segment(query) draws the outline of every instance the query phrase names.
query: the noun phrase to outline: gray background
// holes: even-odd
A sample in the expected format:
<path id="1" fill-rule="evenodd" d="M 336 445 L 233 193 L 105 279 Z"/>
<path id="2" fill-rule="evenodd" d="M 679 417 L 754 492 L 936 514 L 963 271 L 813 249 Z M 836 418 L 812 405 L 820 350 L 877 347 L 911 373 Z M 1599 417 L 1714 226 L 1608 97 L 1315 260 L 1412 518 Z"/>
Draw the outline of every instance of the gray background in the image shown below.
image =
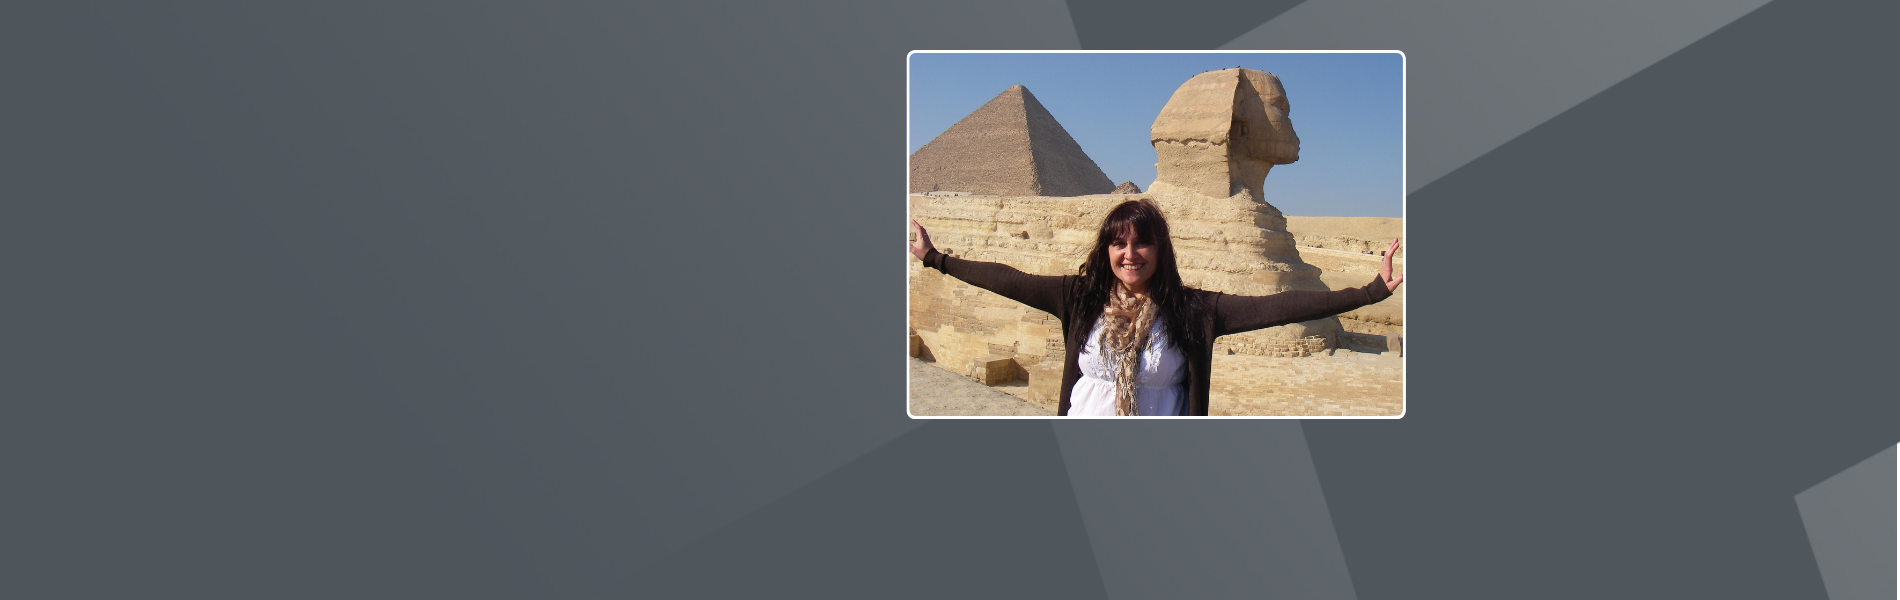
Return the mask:
<path id="1" fill-rule="evenodd" d="M 1434 2 L 1433 20 L 1343 9 L 1367 3 L 955 3 L 830 2 L 648 7 L 599 3 L 11 4 L 1 11 L 0 246 L 7 273 L 0 452 L 7 476 L 0 595 L 19 597 L 958 597 L 1298 596 L 1303 597 L 1827 597 L 1796 496 L 1900 442 L 1892 385 L 1890 246 L 1894 120 L 1887 31 L 1900 7 L 1871 1 L 1671 3 L 1680 19 L 1617 4 L 1589 15 L 1484 2 Z M 1412 179 L 1408 413 L 1404 420 L 1106 424 L 907 420 L 895 338 L 904 314 L 895 235 L 903 216 L 904 54 L 913 48 L 1391 48 L 1409 52 L 1412 163 L 1436 170 Z M 1523 110 L 1441 111 L 1449 128 L 1421 109 L 1466 97 Z"/>

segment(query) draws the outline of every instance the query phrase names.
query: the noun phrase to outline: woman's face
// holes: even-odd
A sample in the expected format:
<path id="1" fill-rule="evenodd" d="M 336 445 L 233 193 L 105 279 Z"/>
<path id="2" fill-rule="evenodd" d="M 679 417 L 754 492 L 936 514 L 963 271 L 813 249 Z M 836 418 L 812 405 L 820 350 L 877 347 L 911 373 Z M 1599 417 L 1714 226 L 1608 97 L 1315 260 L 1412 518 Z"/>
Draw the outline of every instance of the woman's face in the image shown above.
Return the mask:
<path id="1" fill-rule="evenodd" d="M 1152 240 L 1139 240 L 1132 227 L 1126 229 L 1108 245 L 1109 264 L 1117 277 L 1131 292 L 1145 293 L 1147 283 L 1157 270 L 1157 260 L 1158 250 Z"/>

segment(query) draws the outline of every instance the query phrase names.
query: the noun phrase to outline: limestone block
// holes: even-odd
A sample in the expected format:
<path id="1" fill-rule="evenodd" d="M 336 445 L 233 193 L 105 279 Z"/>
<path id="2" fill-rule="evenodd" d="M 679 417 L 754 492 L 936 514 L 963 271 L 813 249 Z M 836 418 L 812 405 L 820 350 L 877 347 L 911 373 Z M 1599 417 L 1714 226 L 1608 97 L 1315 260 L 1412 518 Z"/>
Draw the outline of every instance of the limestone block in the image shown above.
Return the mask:
<path id="1" fill-rule="evenodd" d="M 917 335 L 913 334 L 909 336 L 908 347 L 908 356 L 915 358 L 922 356 L 922 338 Z"/>
<path id="2" fill-rule="evenodd" d="M 1056 360 L 1044 360 L 1035 365 L 1023 367 L 1028 379 L 1027 395 L 1030 401 L 1053 409 L 1059 405 L 1061 391 L 1062 369 L 1059 353 Z"/>
<path id="3" fill-rule="evenodd" d="M 964 374 L 986 385 L 994 386 L 1014 381 L 1018 373 L 1018 368 L 1014 360 L 1006 356 L 990 355 L 972 359 L 968 362 Z"/>
<path id="4" fill-rule="evenodd" d="M 1341 339 L 1342 346 L 1355 351 L 1373 353 L 1384 353 L 1389 352 L 1402 356 L 1402 335 L 1383 335 L 1360 333 L 1344 333 Z"/>
<path id="5" fill-rule="evenodd" d="M 1333 340 L 1323 336 L 1311 336 L 1299 338 L 1248 338 L 1236 335 L 1217 338 L 1214 349 L 1216 354 L 1232 355 L 1236 354 L 1278 357 L 1304 357 L 1323 352 L 1334 345 Z"/>

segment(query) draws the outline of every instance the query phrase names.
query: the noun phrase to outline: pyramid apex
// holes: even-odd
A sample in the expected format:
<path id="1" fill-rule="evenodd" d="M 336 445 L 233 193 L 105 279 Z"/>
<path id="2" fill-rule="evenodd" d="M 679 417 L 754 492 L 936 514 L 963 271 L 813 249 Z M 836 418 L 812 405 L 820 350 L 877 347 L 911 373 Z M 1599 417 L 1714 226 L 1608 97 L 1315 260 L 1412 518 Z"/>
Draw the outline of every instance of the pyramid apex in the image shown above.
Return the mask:
<path id="1" fill-rule="evenodd" d="M 1041 103 L 1021 83 L 1008 88 L 933 139 L 911 156 L 911 192 L 916 193 L 938 188 L 988 195 L 1034 196 L 1071 196 L 1109 193 L 1115 186 Z"/>

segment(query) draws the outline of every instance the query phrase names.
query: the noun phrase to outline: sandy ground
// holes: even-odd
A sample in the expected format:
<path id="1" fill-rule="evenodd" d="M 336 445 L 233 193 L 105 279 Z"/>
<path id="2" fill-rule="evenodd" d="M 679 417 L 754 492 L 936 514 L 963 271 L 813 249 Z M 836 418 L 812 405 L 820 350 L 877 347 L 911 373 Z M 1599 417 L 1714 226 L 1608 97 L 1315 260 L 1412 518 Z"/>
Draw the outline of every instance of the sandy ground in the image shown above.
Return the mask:
<path id="1" fill-rule="evenodd" d="M 1006 393 L 1012 387 L 1020 392 L 1024 385 L 988 387 L 976 381 L 936 366 L 932 363 L 910 358 L 910 411 L 913 416 L 956 416 L 973 415 L 992 416 L 1009 415 L 1054 416 L 1054 408 L 1043 408 Z"/>
<path id="2" fill-rule="evenodd" d="M 1398 416 L 1404 412 L 1404 360 L 1397 352 L 1363 353 L 1340 349 L 1332 353 L 1296 358 L 1282 358 L 1244 355 L 1215 355 L 1213 366 L 1216 374 L 1210 392 L 1210 415 L 1317 416 Z"/>
<path id="3" fill-rule="evenodd" d="M 1281 358 L 1241 355 L 1215 355 L 1213 364 L 1218 374 L 1210 391 L 1210 416 L 1260 415 L 1265 416 L 1396 416 L 1404 413 L 1404 360 L 1396 352 L 1362 353 L 1340 349 L 1331 354 L 1299 358 Z M 989 387 L 928 362 L 910 358 L 912 415 L 919 416 L 976 416 L 1029 415 L 1052 416 L 1055 409 L 1027 401 L 1025 382 Z"/>

